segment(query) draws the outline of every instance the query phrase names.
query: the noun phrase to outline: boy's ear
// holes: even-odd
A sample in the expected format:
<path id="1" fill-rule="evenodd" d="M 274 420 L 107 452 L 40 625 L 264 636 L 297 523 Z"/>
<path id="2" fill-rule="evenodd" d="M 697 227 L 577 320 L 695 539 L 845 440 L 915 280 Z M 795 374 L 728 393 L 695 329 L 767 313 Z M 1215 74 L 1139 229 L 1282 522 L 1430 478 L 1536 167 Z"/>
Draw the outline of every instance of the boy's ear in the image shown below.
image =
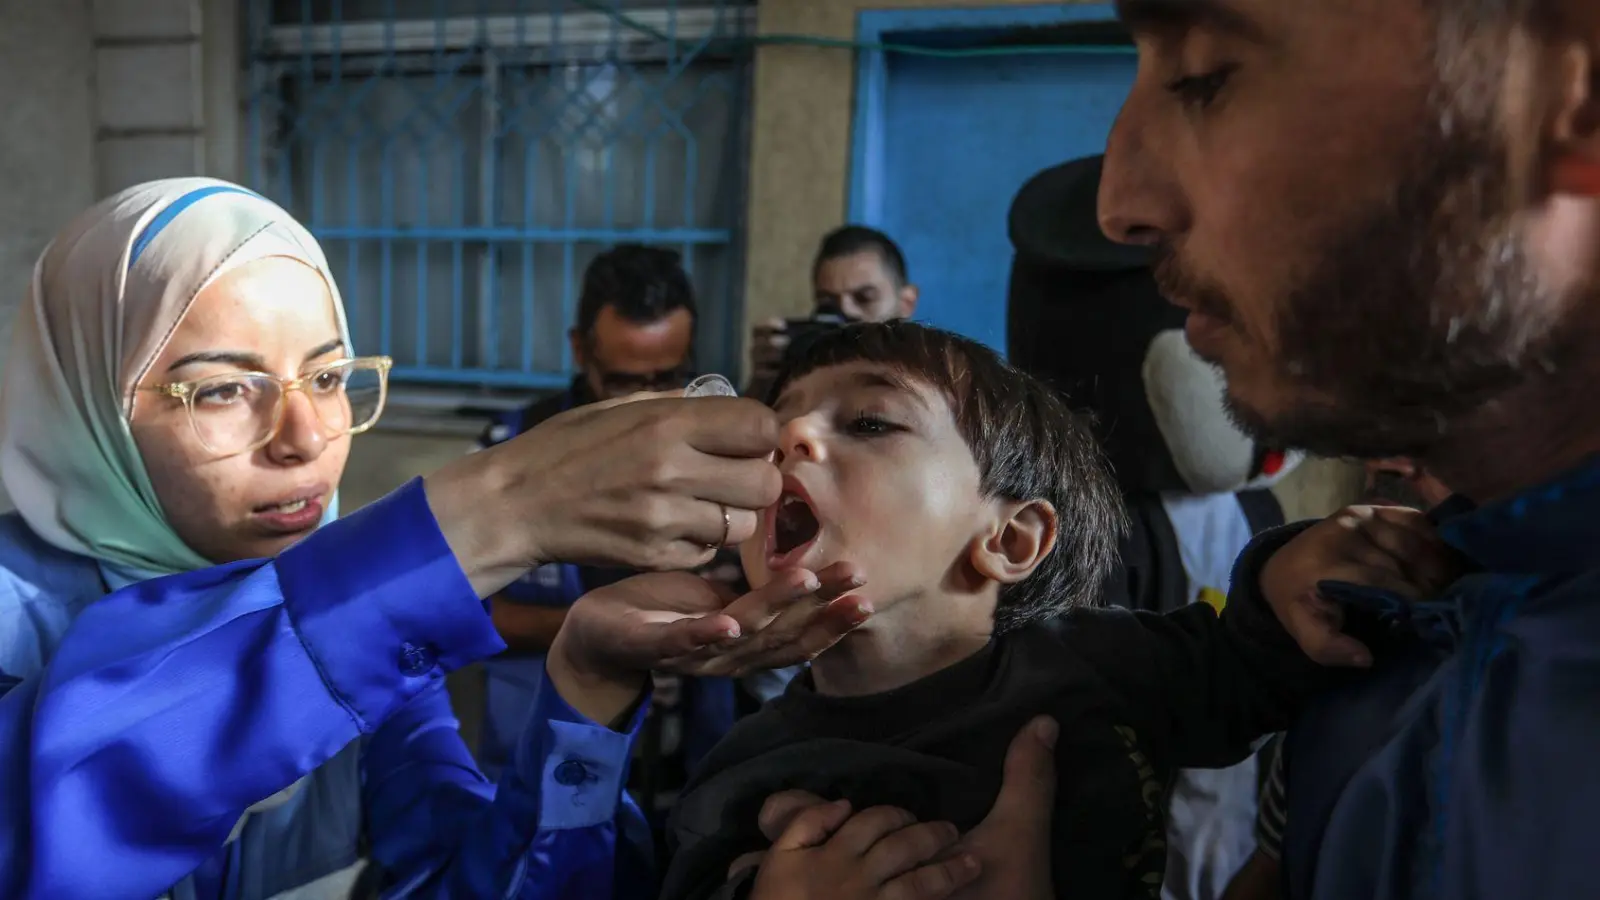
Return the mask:
<path id="1" fill-rule="evenodd" d="M 971 565 L 981 576 L 1002 584 L 1014 584 L 1026 579 L 1051 552 L 1057 539 L 1058 521 L 1056 512 L 1051 504 L 1042 500 L 1004 502 L 999 508 L 994 527 L 971 546 Z"/>

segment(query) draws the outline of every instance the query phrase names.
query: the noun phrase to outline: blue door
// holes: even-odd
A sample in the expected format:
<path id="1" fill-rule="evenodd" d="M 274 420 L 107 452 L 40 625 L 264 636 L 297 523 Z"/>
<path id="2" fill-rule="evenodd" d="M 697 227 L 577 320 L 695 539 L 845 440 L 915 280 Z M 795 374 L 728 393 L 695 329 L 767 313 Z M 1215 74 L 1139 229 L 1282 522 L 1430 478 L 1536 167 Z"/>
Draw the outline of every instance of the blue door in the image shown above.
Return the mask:
<path id="1" fill-rule="evenodd" d="M 1131 86 L 1137 61 L 1131 49 L 1089 48 L 1081 52 L 951 58 L 884 53 L 869 108 L 858 108 L 856 148 L 852 188 L 852 215 L 886 231 L 902 245 L 913 279 L 923 291 L 916 319 L 975 338 L 1004 353 L 1006 295 L 1011 255 L 1005 220 L 1012 198 L 1030 176 L 1054 164 L 1102 151 L 1115 118 Z M 887 44 L 909 36 L 884 33 Z M 878 133 L 864 116 L 876 112 Z"/>

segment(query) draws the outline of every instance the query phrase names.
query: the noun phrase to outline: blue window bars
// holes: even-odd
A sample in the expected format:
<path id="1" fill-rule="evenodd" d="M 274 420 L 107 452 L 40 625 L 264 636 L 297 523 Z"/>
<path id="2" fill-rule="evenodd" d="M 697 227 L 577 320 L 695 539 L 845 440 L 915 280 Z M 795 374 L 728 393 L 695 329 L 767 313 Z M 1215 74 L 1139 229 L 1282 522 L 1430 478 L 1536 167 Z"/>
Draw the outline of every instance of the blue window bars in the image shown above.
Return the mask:
<path id="1" fill-rule="evenodd" d="M 572 366 L 568 340 L 583 270 L 593 255 L 618 242 L 668 246 L 682 253 L 700 297 L 699 360 L 703 366 L 732 370 L 739 339 L 740 229 L 745 187 L 749 57 L 740 39 L 754 29 L 751 0 L 695 0 L 695 5 L 660 0 L 247 0 L 247 169 L 252 186 L 283 203 L 323 242 L 346 299 L 359 352 L 392 355 L 397 381 L 524 389 L 564 386 Z"/>

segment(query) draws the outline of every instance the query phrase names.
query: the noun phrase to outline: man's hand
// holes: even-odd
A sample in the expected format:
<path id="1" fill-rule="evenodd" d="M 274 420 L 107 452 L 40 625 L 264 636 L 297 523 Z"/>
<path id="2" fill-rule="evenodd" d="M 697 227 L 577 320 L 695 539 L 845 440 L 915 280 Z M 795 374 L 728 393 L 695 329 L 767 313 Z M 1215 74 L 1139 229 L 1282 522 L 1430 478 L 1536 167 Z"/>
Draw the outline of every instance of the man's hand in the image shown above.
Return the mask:
<path id="1" fill-rule="evenodd" d="M 1056 762 L 1054 752 L 1059 726 L 1046 716 L 1033 720 L 1013 738 L 1006 758 L 1002 788 L 988 816 L 941 858 L 950 859 L 952 854 L 968 853 L 979 862 L 982 874 L 956 893 L 935 895 L 990 900 L 1049 900 L 1054 897 L 1051 869 L 1051 833 L 1056 792 Z M 775 842 L 773 852 L 743 855 L 730 866 L 730 879 L 749 867 L 764 866 L 775 850 L 777 839 L 801 817 L 830 805 L 815 795 L 802 791 L 784 791 L 769 798 L 761 809 L 759 823 L 763 834 Z"/>
<path id="2" fill-rule="evenodd" d="M 1003 784 L 989 815 L 960 841 L 956 848 L 977 858 L 982 868 L 982 876 L 955 896 L 964 900 L 1054 900 L 1051 842 L 1057 775 L 1055 751 L 1059 725 L 1051 718 L 1041 717 L 1031 721 L 1013 740 L 1006 755 Z"/>
<path id="3" fill-rule="evenodd" d="M 690 573 L 662 573 L 637 576 L 589 592 L 572 607 L 546 661 L 551 682 L 570 705 L 596 721 L 609 723 L 634 703 L 650 670 L 663 670 L 689 675 L 740 675 L 752 670 L 779 668 L 814 658 L 871 617 L 870 605 L 846 593 L 866 583 L 854 567 L 841 562 L 816 575 L 806 570 L 787 570 L 764 587 L 738 598 L 726 587 Z"/>
<path id="4" fill-rule="evenodd" d="M 1460 575 L 1463 563 L 1454 550 L 1442 542 L 1424 513 L 1401 507 L 1353 505 L 1299 534 L 1274 554 L 1261 569 L 1260 588 L 1284 627 L 1313 661 L 1326 666 L 1367 667 L 1373 662 L 1369 649 L 1343 632 L 1343 608 L 1319 595 L 1316 585 L 1325 581 L 1339 581 L 1385 589 L 1414 601 L 1437 595 Z"/>
<path id="5" fill-rule="evenodd" d="M 917 823 L 909 813 L 890 807 L 876 807 L 853 815 L 847 801 L 812 806 L 797 813 L 780 834 L 763 862 L 750 896 L 753 900 L 943 900 L 980 875 L 980 865 L 971 855 L 953 850 L 959 834 L 949 823 Z"/>
<path id="6" fill-rule="evenodd" d="M 738 544 L 756 532 L 760 511 L 778 499 L 782 477 L 767 457 L 777 446 L 778 425 L 772 411 L 754 400 L 735 398 L 629 399 L 570 410 L 509 441 L 459 459 L 425 479 L 428 500 L 449 545 L 480 596 L 486 597 L 534 566 L 551 561 L 616 565 L 649 570 L 689 569 L 711 560 L 716 546 Z"/>

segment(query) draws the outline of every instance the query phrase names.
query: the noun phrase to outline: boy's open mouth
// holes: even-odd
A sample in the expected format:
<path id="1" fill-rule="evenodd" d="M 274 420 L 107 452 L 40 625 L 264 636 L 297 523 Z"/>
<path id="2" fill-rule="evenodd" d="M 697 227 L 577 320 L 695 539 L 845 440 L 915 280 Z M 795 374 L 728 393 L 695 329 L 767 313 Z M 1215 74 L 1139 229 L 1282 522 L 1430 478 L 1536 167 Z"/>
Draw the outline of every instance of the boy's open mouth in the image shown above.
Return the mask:
<path id="1" fill-rule="evenodd" d="M 773 553 L 780 557 L 785 557 L 816 539 L 820 530 L 820 523 L 808 502 L 801 495 L 786 492 L 780 499 L 773 520 Z"/>

